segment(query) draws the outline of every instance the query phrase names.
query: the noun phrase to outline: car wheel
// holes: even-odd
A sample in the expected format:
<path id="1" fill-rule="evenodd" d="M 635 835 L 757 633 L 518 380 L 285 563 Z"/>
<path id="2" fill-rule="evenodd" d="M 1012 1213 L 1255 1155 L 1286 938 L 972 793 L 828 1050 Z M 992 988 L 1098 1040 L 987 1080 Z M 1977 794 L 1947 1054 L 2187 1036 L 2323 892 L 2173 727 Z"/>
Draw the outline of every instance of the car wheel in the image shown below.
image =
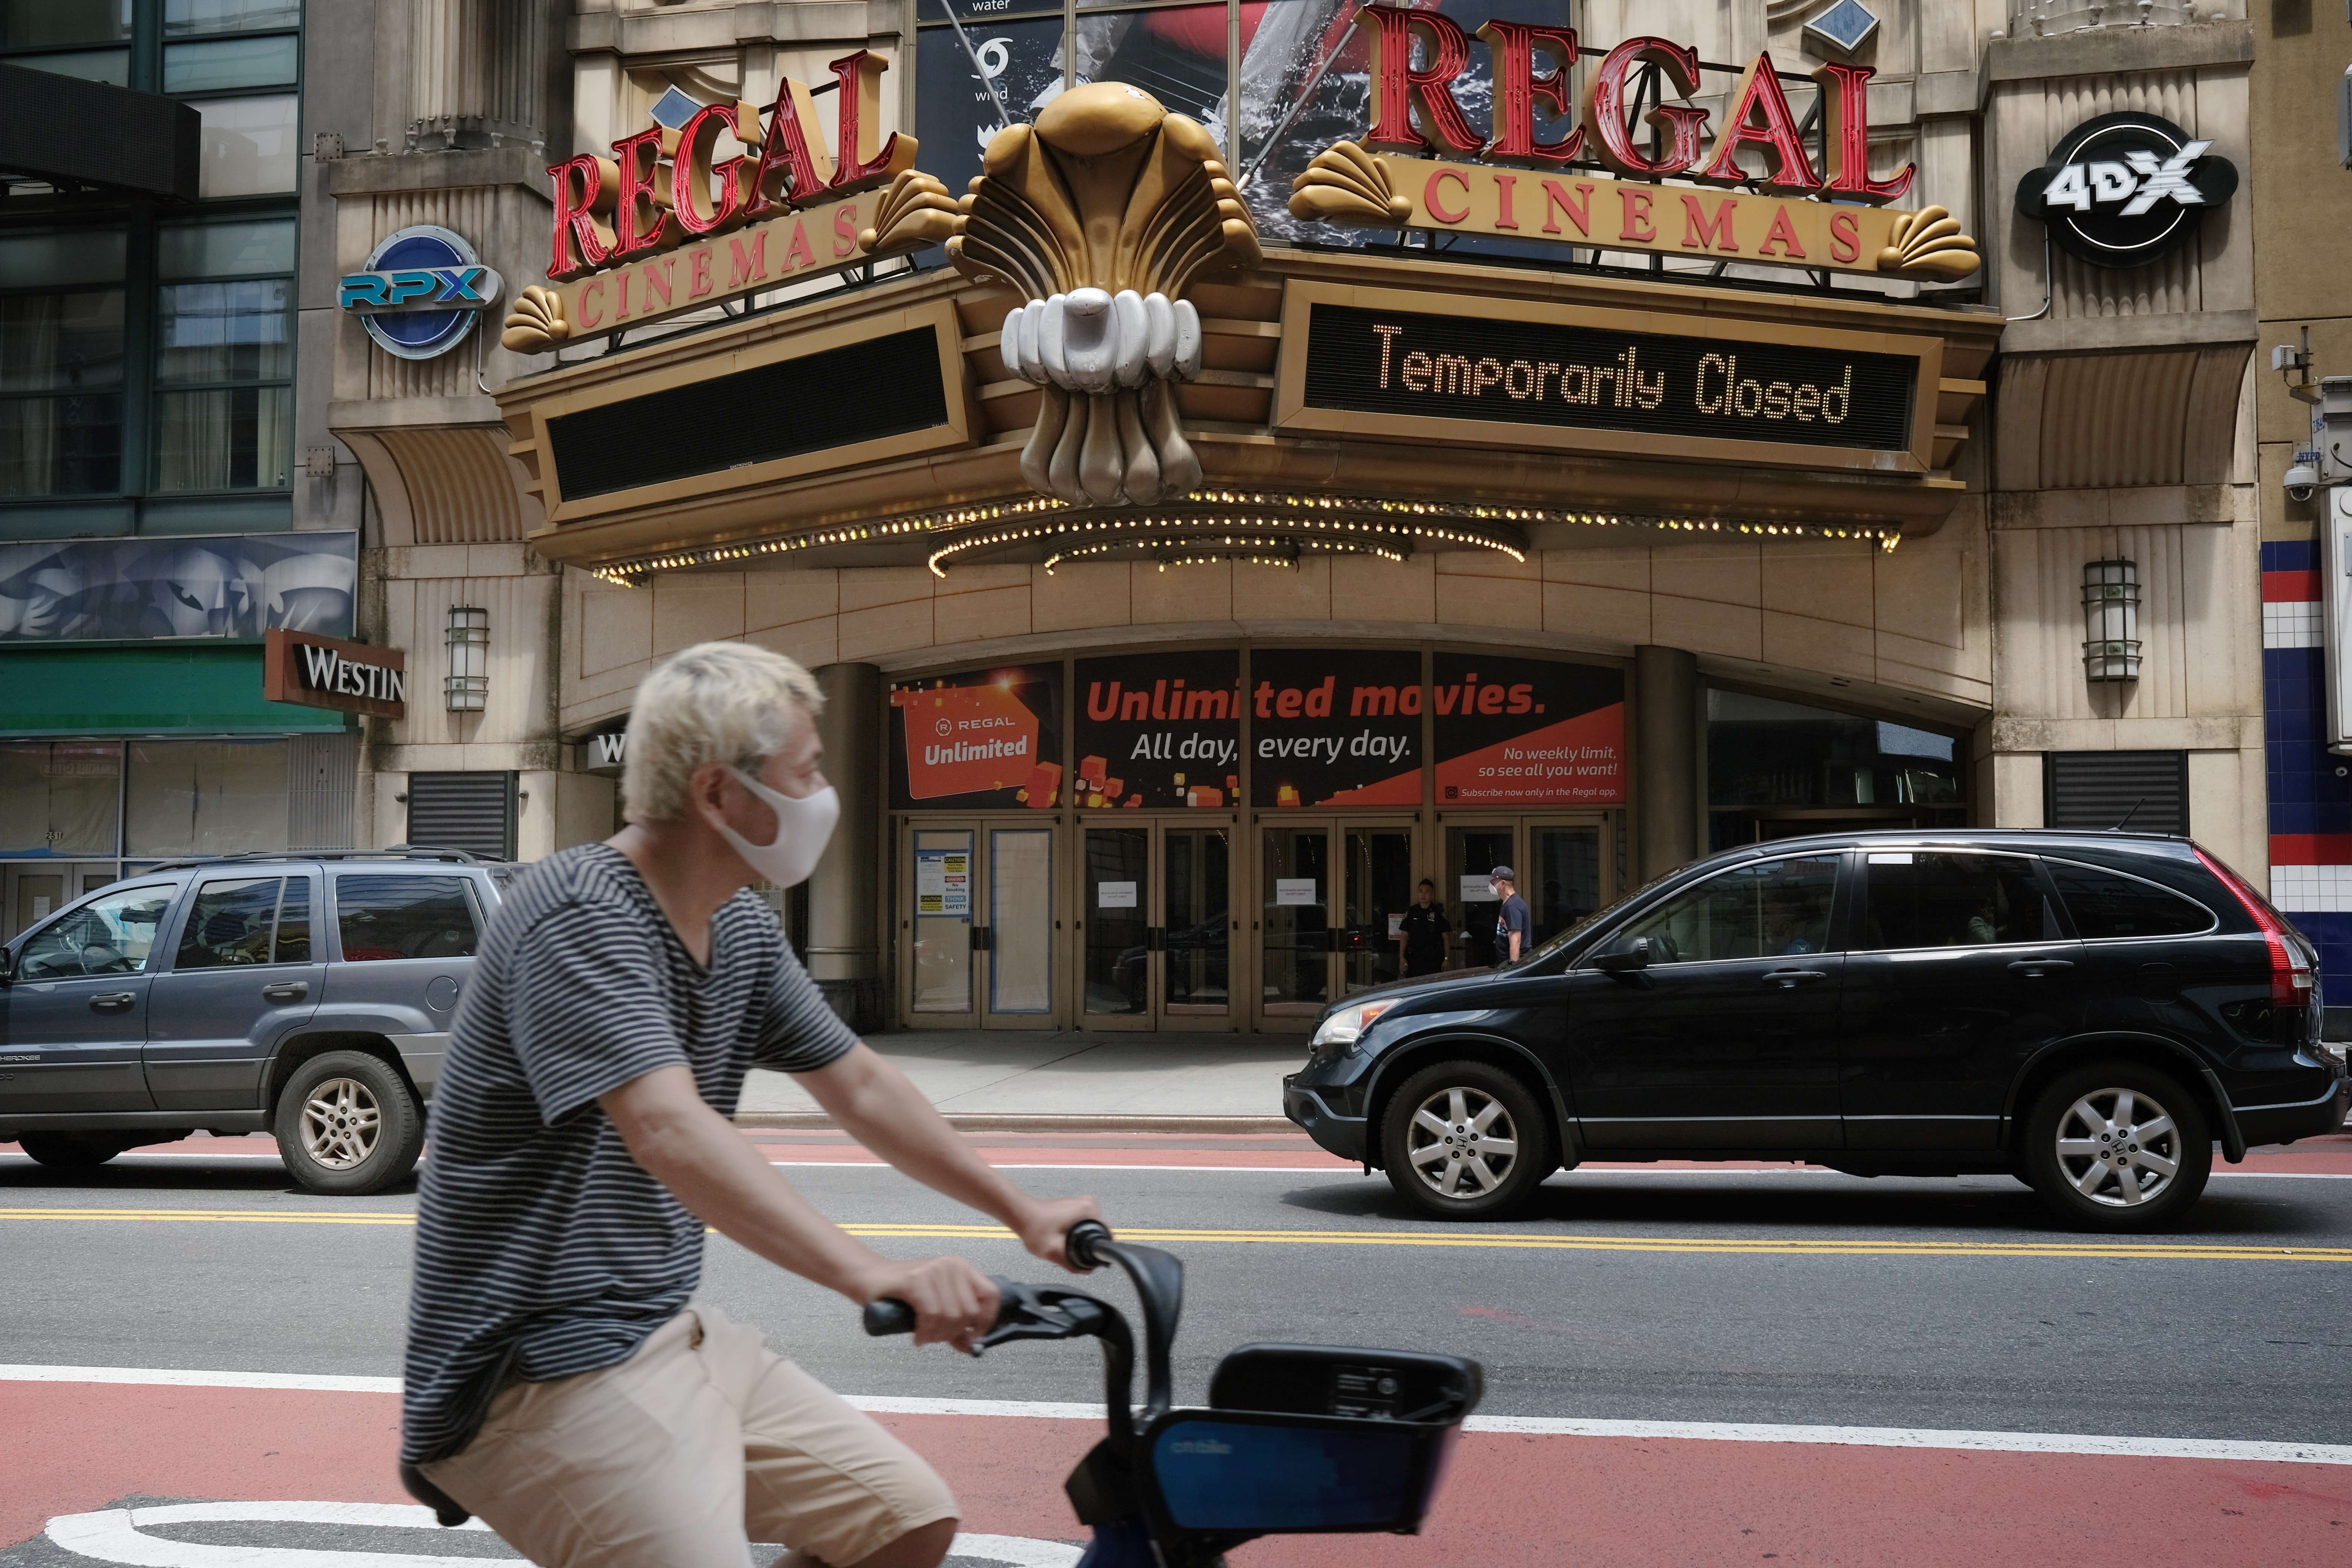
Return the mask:
<path id="1" fill-rule="evenodd" d="M 2026 1119 L 2023 1156 L 2026 1178 L 2053 1213 L 2074 1228 L 2102 1231 L 2143 1231 L 2161 1227 L 2186 1211 L 2204 1190 L 2211 1168 L 2210 1133 L 2201 1107 L 2180 1081 L 2167 1073 L 2131 1061 L 2113 1060 L 2068 1072 L 2042 1090 Z"/>
<path id="2" fill-rule="evenodd" d="M 1457 1061 L 1434 1065 L 1412 1075 L 1391 1098 L 1383 1120 L 1381 1148 L 1387 1174 L 1397 1194 L 1424 1214 L 1449 1218 L 1498 1217 L 1520 1207 L 1554 1168 L 1549 1132 L 1538 1099 L 1523 1081 L 1502 1068 L 1478 1061 Z"/>
<path id="3" fill-rule="evenodd" d="M 423 1141 L 422 1116 L 404 1079 L 382 1059 L 359 1051 L 330 1051 L 299 1065 L 278 1098 L 274 1131 L 284 1163 L 299 1184 L 316 1193 L 364 1194 L 381 1192 L 406 1177 L 418 1161 Z"/>
<path id="4" fill-rule="evenodd" d="M 65 1170 L 94 1169 L 117 1156 L 131 1145 L 116 1138 L 89 1134 L 26 1133 L 18 1140 L 25 1154 L 44 1166 Z"/>

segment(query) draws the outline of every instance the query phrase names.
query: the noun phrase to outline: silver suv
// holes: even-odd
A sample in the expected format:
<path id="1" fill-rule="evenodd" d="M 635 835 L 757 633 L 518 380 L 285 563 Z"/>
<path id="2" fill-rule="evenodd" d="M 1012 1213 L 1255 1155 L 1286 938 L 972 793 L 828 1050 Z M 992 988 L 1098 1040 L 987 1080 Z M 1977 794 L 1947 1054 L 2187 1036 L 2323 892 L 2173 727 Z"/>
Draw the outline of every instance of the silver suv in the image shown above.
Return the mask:
<path id="1" fill-rule="evenodd" d="M 0 1133 L 44 1165 L 93 1167 L 132 1147 L 182 1139 L 199 1128 L 221 1136 L 269 1130 L 295 1179 L 312 1192 L 368 1194 L 407 1177 L 421 1152 L 425 1116 L 482 932 L 513 869 L 451 850 L 405 848 L 301 856 L 244 856 L 167 863 L 87 895 L 0 947 Z"/>

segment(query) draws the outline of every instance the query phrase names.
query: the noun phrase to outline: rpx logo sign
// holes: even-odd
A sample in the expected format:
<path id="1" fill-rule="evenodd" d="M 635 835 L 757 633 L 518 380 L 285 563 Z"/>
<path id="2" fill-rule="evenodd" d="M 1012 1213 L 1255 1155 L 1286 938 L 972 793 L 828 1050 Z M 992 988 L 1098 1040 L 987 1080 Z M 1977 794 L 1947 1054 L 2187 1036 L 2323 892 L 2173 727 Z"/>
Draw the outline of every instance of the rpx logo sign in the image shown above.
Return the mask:
<path id="1" fill-rule="evenodd" d="M 2204 212 L 2226 202 L 2237 188 L 2237 172 L 2228 159 L 2210 153 L 2211 141 L 2191 138 L 2179 127 L 2157 116 L 2122 111 L 2088 120 L 2062 140 L 2043 166 L 2026 173 L 2017 186 L 2017 205 L 2021 215 L 2045 223 L 2055 244 L 2085 261 L 2109 268 L 2134 268 L 2159 259 L 2189 240 Z"/>
<path id="2" fill-rule="evenodd" d="M 496 302 L 503 281 L 492 269 L 479 265 L 354 273 L 341 278 L 338 301 L 343 310 L 373 312 L 432 309 L 482 310 Z"/>

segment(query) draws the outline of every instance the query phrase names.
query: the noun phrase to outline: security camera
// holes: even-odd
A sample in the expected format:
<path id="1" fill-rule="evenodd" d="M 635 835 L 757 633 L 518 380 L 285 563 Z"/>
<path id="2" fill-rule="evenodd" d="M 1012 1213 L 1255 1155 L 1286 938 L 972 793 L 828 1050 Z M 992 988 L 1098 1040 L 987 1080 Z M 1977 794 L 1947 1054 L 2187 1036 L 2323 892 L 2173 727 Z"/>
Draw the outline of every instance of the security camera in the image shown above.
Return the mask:
<path id="1" fill-rule="evenodd" d="M 2284 486 L 2290 497 L 2298 501 L 2305 501 L 2311 499 L 2321 477 L 2316 464 L 2313 461 L 2298 460 L 2286 470 L 2284 479 Z"/>

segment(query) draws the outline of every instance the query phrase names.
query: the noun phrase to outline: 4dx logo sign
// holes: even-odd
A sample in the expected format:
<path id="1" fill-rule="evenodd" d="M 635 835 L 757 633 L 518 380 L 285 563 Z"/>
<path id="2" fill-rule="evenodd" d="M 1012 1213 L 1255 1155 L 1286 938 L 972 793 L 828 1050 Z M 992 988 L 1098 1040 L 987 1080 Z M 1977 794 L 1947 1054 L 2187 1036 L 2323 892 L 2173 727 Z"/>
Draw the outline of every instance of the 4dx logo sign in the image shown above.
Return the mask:
<path id="1" fill-rule="evenodd" d="M 2226 202 L 2237 187 L 2237 171 L 2227 159 L 2210 153 L 2210 141 L 2191 139 L 2180 127 L 2156 116 L 2120 111 L 2084 121 L 2060 142 L 2043 166 L 2027 174 L 2018 185 L 2017 203 L 2020 214 L 2044 223 L 2056 244 L 2082 260 L 2110 268 L 2136 268 L 2158 260 L 2189 241 L 2205 212 Z"/>

